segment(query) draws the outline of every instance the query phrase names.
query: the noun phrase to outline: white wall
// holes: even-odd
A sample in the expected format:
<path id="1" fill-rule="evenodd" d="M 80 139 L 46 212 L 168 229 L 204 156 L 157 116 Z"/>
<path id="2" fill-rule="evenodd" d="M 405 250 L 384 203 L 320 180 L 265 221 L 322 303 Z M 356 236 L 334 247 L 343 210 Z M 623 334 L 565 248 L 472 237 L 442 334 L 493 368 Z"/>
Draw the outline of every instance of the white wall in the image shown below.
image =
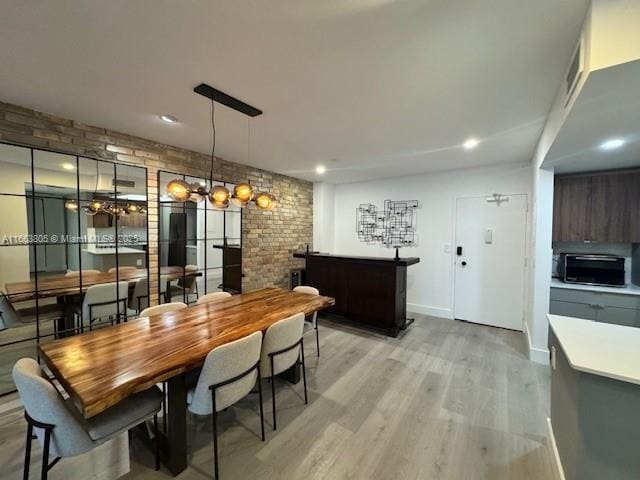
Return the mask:
<path id="1" fill-rule="evenodd" d="M 313 196 L 313 251 L 332 252 L 334 249 L 334 194 L 335 192 L 334 185 L 320 182 L 321 183 L 314 183 Z"/>
<path id="2" fill-rule="evenodd" d="M 366 182 L 334 185 L 334 248 L 330 251 L 340 254 L 394 257 L 394 251 L 383 247 L 364 244 L 358 240 L 356 229 L 356 208 L 362 203 L 372 203 L 382 207 L 385 199 L 400 200 L 418 200 L 421 205 L 417 215 L 419 243 L 417 247 L 401 250 L 401 256 L 420 256 L 420 263 L 408 268 L 408 307 L 411 311 L 452 318 L 452 294 L 454 235 L 454 204 L 456 197 L 489 195 L 495 192 L 504 194 L 525 193 L 530 195 L 532 183 L 530 165 L 511 165 L 459 170 Z M 445 253 L 445 245 L 450 246 L 451 253 Z M 319 228 L 325 228 L 326 224 L 322 223 Z"/>

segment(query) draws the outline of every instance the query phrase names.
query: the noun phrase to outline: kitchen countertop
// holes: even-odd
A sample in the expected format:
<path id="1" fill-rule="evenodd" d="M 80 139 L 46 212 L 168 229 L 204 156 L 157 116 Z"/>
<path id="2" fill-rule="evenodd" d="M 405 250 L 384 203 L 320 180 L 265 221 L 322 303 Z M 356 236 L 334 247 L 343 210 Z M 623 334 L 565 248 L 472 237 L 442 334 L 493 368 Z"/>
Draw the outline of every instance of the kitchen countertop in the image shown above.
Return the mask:
<path id="1" fill-rule="evenodd" d="M 551 283 L 551 288 L 560 288 L 574 290 L 578 290 L 594 292 L 607 293 L 626 295 L 636 295 L 640 296 L 640 287 L 629 283 L 626 287 L 614 287 L 600 286 L 586 285 L 566 283 L 557 278 L 552 278 Z"/>
<path id="2" fill-rule="evenodd" d="M 95 250 L 89 249 L 83 249 L 83 251 L 93 254 L 98 255 L 116 255 L 116 248 L 100 248 Z M 136 249 L 128 247 L 118 247 L 117 252 L 119 254 L 139 254 L 143 255 L 145 254 L 144 250 Z"/>
<path id="3" fill-rule="evenodd" d="M 640 385 L 640 328 L 629 327 L 549 314 L 549 322 L 572 368 L 576 370 L 621 381 Z"/>

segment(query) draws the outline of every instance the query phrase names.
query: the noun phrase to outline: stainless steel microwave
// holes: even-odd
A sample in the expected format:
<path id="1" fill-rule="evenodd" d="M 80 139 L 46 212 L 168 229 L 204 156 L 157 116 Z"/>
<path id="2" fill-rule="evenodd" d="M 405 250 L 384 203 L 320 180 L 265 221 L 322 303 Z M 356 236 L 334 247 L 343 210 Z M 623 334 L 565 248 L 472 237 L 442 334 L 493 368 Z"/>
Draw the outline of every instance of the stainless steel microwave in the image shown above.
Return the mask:
<path id="1" fill-rule="evenodd" d="M 610 255 L 594 254 L 561 254 L 559 265 L 559 272 L 563 281 L 567 283 L 621 287 L 625 287 L 625 261 L 624 257 Z"/>

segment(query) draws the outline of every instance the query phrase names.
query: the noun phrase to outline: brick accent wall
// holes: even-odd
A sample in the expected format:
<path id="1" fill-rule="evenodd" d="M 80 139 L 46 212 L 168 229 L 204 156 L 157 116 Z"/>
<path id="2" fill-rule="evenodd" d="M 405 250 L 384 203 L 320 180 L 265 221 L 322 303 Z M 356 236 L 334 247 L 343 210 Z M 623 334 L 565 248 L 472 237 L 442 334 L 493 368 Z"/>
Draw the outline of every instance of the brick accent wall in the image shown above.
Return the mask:
<path id="1" fill-rule="evenodd" d="M 80 155 L 148 168 L 149 271 L 151 280 L 157 278 L 158 260 L 158 193 L 157 170 L 166 170 L 207 178 L 210 170 L 210 157 L 203 154 L 95 126 L 88 125 L 0 101 L 0 141 L 34 147 L 46 148 L 75 155 Z M 290 269 L 302 267 L 301 260 L 291 258 L 293 252 L 312 245 L 313 183 L 240 164 L 229 162 L 216 157 L 214 164 L 214 178 L 236 184 L 248 180 L 258 189 L 273 193 L 279 202 L 277 208 L 270 212 L 261 211 L 252 206 L 243 210 L 243 290 L 248 291 L 267 286 L 276 286 L 287 288 Z M 151 304 L 157 303 L 157 285 L 151 281 Z"/>

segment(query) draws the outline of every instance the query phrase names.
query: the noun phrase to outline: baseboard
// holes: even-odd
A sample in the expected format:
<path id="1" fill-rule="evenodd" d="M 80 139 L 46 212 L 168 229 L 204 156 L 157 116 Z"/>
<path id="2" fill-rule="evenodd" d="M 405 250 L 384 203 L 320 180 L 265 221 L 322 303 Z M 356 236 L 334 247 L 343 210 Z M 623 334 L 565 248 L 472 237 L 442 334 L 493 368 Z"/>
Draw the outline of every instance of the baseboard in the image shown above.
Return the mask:
<path id="1" fill-rule="evenodd" d="M 529 359 L 534 362 L 545 365 L 549 365 L 549 350 L 545 349 L 536 348 L 532 346 L 531 338 L 527 323 L 525 321 L 523 330 L 526 337 L 528 352 Z"/>
<path id="2" fill-rule="evenodd" d="M 453 315 L 451 309 L 442 308 L 419 304 L 411 303 L 407 303 L 407 309 L 409 312 L 413 312 L 425 315 L 443 318 L 449 319 L 453 319 Z"/>
<path id="3" fill-rule="evenodd" d="M 556 442 L 552 424 L 551 419 L 547 417 L 547 422 L 549 438 L 550 444 L 554 458 L 556 467 L 560 480 L 566 480 L 559 453 Z"/>

